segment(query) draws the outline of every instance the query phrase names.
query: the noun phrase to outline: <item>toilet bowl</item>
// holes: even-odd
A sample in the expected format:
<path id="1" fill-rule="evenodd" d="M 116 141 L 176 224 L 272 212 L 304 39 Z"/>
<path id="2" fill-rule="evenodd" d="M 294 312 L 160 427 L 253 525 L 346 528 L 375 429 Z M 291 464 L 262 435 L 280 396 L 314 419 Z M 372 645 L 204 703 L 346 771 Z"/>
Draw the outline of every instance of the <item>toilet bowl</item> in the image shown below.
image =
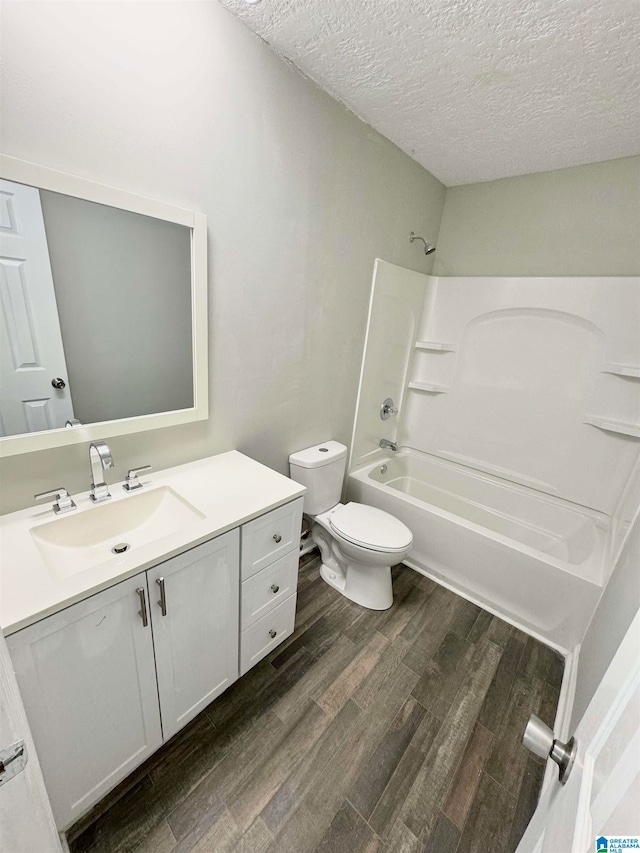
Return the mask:
<path id="1" fill-rule="evenodd" d="M 414 543 L 410 529 L 389 513 L 373 507 L 351 502 L 346 504 L 339 503 L 346 464 L 346 447 L 338 442 L 328 441 L 289 456 L 291 478 L 308 487 L 304 499 L 304 511 L 311 521 L 311 537 L 319 548 L 322 560 L 320 574 L 324 581 L 351 600 L 370 609 L 387 610 L 393 603 L 391 566 L 403 561 Z"/>

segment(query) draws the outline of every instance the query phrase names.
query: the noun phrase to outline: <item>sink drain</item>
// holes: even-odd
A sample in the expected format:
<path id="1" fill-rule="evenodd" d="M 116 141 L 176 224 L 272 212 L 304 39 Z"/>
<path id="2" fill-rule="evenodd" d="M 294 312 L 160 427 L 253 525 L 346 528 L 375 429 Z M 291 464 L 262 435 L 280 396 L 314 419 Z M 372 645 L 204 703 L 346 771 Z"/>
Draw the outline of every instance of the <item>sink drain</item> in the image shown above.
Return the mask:
<path id="1" fill-rule="evenodd" d="M 130 549 L 130 545 L 127 543 L 118 543 L 111 549 L 112 553 L 118 555 L 124 553 Z"/>

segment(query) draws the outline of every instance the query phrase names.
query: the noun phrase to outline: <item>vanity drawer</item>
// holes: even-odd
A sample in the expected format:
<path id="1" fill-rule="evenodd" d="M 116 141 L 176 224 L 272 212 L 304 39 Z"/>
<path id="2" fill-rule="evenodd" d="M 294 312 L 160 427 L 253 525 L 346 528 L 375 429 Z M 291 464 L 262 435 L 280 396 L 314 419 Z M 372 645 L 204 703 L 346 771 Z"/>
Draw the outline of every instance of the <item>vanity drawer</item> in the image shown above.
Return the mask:
<path id="1" fill-rule="evenodd" d="M 244 674 L 274 648 L 293 632 L 295 623 L 296 597 L 295 592 L 272 611 L 245 630 L 240 633 L 240 675 Z"/>
<path id="2" fill-rule="evenodd" d="M 241 580 L 246 580 L 292 550 L 299 551 L 303 499 L 301 498 L 274 510 L 242 526 L 241 569 Z"/>
<path id="3" fill-rule="evenodd" d="M 241 588 L 241 630 L 246 629 L 271 611 L 296 591 L 299 559 L 296 549 L 242 583 Z"/>

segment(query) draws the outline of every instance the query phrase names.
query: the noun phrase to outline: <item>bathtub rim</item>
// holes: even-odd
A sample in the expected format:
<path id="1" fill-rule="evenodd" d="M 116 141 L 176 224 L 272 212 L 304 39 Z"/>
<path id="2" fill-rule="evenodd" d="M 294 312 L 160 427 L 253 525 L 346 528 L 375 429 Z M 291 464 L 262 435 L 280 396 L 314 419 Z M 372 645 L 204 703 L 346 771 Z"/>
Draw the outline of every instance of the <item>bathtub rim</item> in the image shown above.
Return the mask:
<path id="1" fill-rule="evenodd" d="M 580 563 L 569 563 L 470 520 L 421 499 L 407 494 L 369 476 L 372 470 L 379 466 L 399 458 L 412 458 L 432 460 L 443 467 L 461 471 L 476 479 L 495 485 L 497 480 L 504 488 L 529 496 L 531 489 L 475 470 L 431 454 L 403 445 L 392 455 L 380 453 L 377 458 L 348 471 L 347 480 L 352 477 L 374 488 L 394 495 L 397 499 L 425 509 L 439 517 L 456 524 L 461 524 L 474 532 L 541 561 L 601 590 L 605 587 L 609 574 L 607 565 L 610 549 L 611 519 L 599 511 L 571 503 L 559 498 L 536 492 L 535 497 L 545 503 L 557 506 L 591 521 L 595 529 L 596 541 L 592 554 Z M 589 571 L 589 576 L 582 575 L 579 570 L 586 566 Z"/>

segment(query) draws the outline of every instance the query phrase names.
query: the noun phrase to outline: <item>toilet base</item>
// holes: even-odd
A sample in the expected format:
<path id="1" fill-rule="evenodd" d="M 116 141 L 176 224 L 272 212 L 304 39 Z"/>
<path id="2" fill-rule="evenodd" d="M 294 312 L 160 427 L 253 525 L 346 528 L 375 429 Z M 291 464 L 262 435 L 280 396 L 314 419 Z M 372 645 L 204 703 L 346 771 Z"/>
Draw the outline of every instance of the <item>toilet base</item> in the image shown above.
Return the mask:
<path id="1" fill-rule="evenodd" d="M 356 563 L 350 563 L 347 567 L 346 575 L 340 571 L 336 571 L 323 563 L 320 570 L 320 574 L 323 580 L 330 586 L 352 601 L 365 608 L 379 611 L 389 609 L 393 603 L 391 566 L 381 567 L 361 566 Z"/>

